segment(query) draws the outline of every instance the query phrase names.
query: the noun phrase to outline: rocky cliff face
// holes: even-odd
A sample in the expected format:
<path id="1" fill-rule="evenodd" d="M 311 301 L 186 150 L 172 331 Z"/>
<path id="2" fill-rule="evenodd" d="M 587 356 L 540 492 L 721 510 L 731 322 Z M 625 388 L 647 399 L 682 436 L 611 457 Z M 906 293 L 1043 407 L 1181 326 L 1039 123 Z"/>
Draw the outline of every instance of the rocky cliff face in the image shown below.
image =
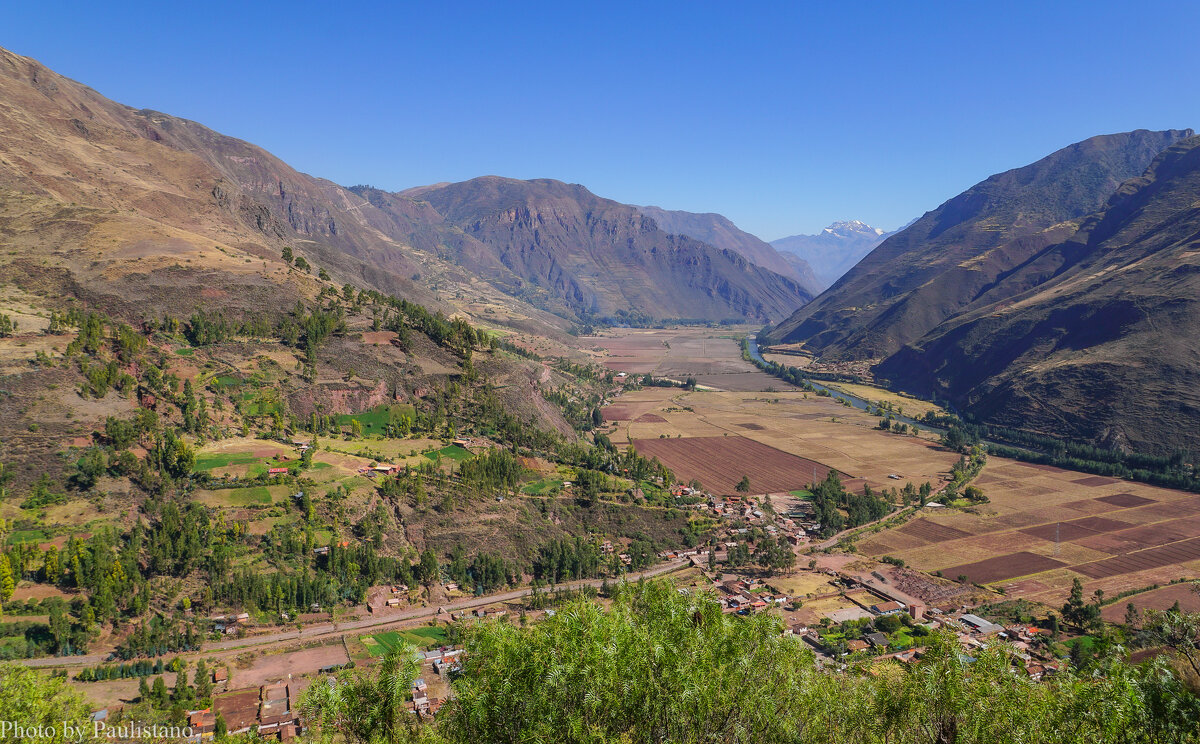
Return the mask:
<path id="1" fill-rule="evenodd" d="M 486 177 L 465 182 L 414 189 L 397 196 L 427 204 L 443 219 L 439 229 L 456 262 L 499 283 L 508 291 L 547 308 L 581 317 L 610 317 L 629 312 L 660 319 L 722 320 L 740 318 L 761 321 L 782 317 L 812 297 L 799 283 L 756 264 L 732 250 L 723 250 L 685 235 L 670 234 L 637 208 L 596 196 L 582 186 L 544 179 L 531 181 Z"/>

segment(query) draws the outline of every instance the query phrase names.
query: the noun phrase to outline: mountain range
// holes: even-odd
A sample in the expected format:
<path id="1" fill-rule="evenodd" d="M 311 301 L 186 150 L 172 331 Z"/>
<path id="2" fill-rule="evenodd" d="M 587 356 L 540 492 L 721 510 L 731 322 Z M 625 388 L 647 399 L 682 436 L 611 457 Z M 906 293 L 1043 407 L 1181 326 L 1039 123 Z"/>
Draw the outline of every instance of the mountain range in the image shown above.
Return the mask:
<path id="1" fill-rule="evenodd" d="M 287 304 L 305 282 L 273 263 L 285 245 L 334 277 L 403 296 L 448 313 L 459 312 L 519 328 L 554 334 L 578 320 L 609 317 L 767 322 L 785 317 L 814 295 L 782 262 L 769 269 L 733 250 L 665 230 L 635 207 L 600 198 L 581 186 L 549 180 L 521 181 L 492 177 L 390 193 L 366 186 L 349 188 L 299 172 L 261 148 L 184 119 L 118 104 L 26 57 L 0 49 L 0 229 L 23 248 L 13 254 L 13 264 L 50 286 L 77 286 L 100 304 L 133 312 L 186 311 L 200 306 L 201 292 L 221 294 L 234 312 Z"/>
<path id="2" fill-rule="evenodd" d="M 1030 165 L 995 175 L 933 210 L 880 245 L 823 295 L 765 334 L 771 343 L 797 343 L 824 360 L 877 359 L 876 375 L 900 387 L 947 401 L 984 421 L 1114 447 L 1159 453 L 1200 446 L 1193 424 L 1200 409 L 1200 348 L 1194 329 L 1199 327 L 1200 253 L 1200 141 L 1191 130 L 1139 131 L 1090 138 L 1058 151 Z"/>
<path id="3" fill-rule="evenodd" d="M 740 229 L 726 217 L 713 213 L 697 213 L 682 211 L 671 211 L 652 206 L 637 207 L 641 213 L 653 219 L 666 232 L 688 236 L 722 249 L 732 250 L 758 265 L 795 280 L 814 296 L 829 284 L 822 282 L 808 262 L 794 255 L 782 254 L 772 245 Z"/>
<path id="4" fill-rule="evenodd" d="M 858 220 L 836 221 L 815 235 L 795 235 L 771 241 L 771 245 L 792 265 L 808 267 L 814 273 L 822 290 L 832 285 L 878 245 L 892 234 Z"/>

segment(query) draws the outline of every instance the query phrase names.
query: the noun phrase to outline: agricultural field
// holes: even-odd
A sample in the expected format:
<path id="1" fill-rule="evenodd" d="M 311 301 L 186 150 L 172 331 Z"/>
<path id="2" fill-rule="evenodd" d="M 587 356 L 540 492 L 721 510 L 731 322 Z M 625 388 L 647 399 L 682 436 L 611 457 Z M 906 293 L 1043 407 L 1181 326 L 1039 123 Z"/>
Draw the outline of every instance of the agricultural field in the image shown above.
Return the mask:
<path id="1" fill-rule="evenodd" d="M 392 404 L 378 406 L 362 413 L 350 414 L 344 414 L 337 416 L 337 424 L 342 427 L 350 426 L 351 421 L 358 421 L 365 435 L 384 435 L 386 426 L 389 421 L 404 417 L 412 420 L 415 415 L 415 410 L 412 405 L 400 404 Z"/>
<path id="2" fill-rule="evenodd" d="M 860 489 L 864 482 L 875 488 L 903 487 L 904 482 L 940 484 L 958 457 L 929 439 L 881 432 L 874 428 L 879 419 L 830 399 L 803 392 L 758 393 L 687 391 L 665 388 L 648 388 L 625 393 L 603 411 L 609 420 L 605 431 L 615 444 L 622 447 L 633 441 L 644 456 L 656 455 L 686 482 L 695 477 L 708 488 L 730 491 L 743 474 L 749 476 L 752 493 L 783 493 L 801 490 L 812 481 L 814 468 L 819 478 L 832 469 L 844 474 L 848 487 Z"/>
<path id="3" fill-rule="evenodd" d="M 730 328 L 620 329 L 599 336 L 581 337 L 581 348 L 590 349 L 595 361 L 614 370 L 640 375 L 649 374 L 678 381 L 694 376 L 699 385 L 725 391 L 797 390 L 794 386 L 763 373 L 741 358 L 740 340 L 752 329 L 731 327 Z"/>
<path id="4" fill-rule="evenodd" d="M 1104 607 L 1101 614 L 1104 620 L 1119 623 L 1124 621 L 1127 604 L 1132 604 L 1140 610 L 1168 610 L 1178 601 L 1181 610 L 1185 612 L 1200 612 L 1200 583 L 1190 582 L 1162 587 L 1123 598 Z"/>
<path id="5" fill-rule="evenodd" d="M 444 460 L 448 459 L 456 463 L 460 463 L 473 457 L 472 453 L 463 447 L 456 445 L 450 445 L 424 455 L 427 459 L 436 461 L 440 459 Z"/>
<path id="6" fill-rule="evenodd" d="M 266 507 L 276 503 L 282 503 L 286 498 L 288 490 L 296 490 L 285 486 L 256 486 L 249 487 L 197 492 L 196 499 L 208 506 L 243 507 Z"/>
<path id="7" fill-rule="evenodd" d="M 756 493 L 786 492 L 807 484 L 824 480 L 832 469 L 820 463 L 794 455 L 741 436 L 722 436 L 634 440 L 630 443 L 644 457 L 656 457 L 681 477 L 698 480 L 716 494 L 733 494 L 740 479 L 744 476 L 750 477 L 750 489 Z M 845 481 L 847 473 L 838 473 Z"/>
<path id="8" fill-rule="evenodd" d="M 872 385 L 837 382 L 825 382 L 826 386 L 875 404 L 883 404 L 884 407 L 891 406 L 891 410 L 902 415 L 918 419 L 930 412 L 940 414 L 946 412 L 941 407 L 929 402 Z"/>
<path id="9" fill-rule="evenodd" d="M 830 577 L 826 574 L 810 571 L 796 571 L 790 574 L 772 577 L 766 582 L 771 586 L 792 597 L 804 598 L 808 596 L 817 596 L 835 593 L 839 590 L 830 583 Z"/>
<path id="10" fill-rule="evenodd" d="M 861 553 L 878 557 L 886 555 L 902 559 L 919 569 L 1000 588 L 1008 595 L 1054 604 L 1062 602 L 1074 578 L 1082 579 L 1087 595 L 1100 588 L 1108 595 L 1168 582 L 1182 576 L 1200 576 L 1200 503 L 1194 495 L 1125 481 L 993 457 L 975 482 L 991 501 L 966 510 L 937 509 L 900 527 L 875 534 L 857 544 Z"/>

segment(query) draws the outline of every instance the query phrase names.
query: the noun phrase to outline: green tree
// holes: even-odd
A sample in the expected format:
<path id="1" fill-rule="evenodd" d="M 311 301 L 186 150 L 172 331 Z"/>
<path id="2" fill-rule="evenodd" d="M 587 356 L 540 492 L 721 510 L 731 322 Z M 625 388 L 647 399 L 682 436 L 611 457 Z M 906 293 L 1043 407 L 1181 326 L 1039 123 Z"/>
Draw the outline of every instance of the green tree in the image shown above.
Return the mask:
<path id="1" fill-rule="evenodd" d="M 311 726 L 316 729 L 319 741 L 328 742 L 338 739 L 364 744 L 391 743 L 417 740 L 418 722 L 406 709 L 406 703 L 419 670 L 414 647 L 404 644 L 382 658 L 378 665 L 368 671 L 353 670 L 339 674 L 337 685 L 315 684 L 307 689 L 301 698 L 300 707 Z"/>
<path id="2" fill-rule="evenodd" d="M 93 729 L 88 719 L 90 709 L 83 696 L 70 687 L 66 678 L 49 676 L 37 670 L 10 663 L 0 663 L 0 741 L 5 744 L 30 741 L 11 730 L 5 730 L 3 722 L 13 722 L 29 729 L 38 728 L 46 735 L 36 738 L 38 743 L 56 744 L 80 741 L 76 737 L 65 737 L 64 723 L 84 733 L 84 741 L 93 741 Z"/>
<path id="3" fill-rule="evenodd" d="M 108 459 L 103 449 L 96 447 L 91 447 L 85 451 L 75 464 L 76 471 L 73 477 L 74 484 L 81 490 L 91 489 L 99 478 L 105 474 L 108 468 Z"/>
<path id="4" fill-rule="evenodd" d="M 186 663 L 181 660 L 177 669 L 175 685 L 172 694 L 172 701 L 179 703 L 185 702 L 192 699 L 192 692 L 187 680 Z"/>
<path id="5" fill-rule="evenodd" d="M 151 697 L 155 703 L 156 707 L 161 707 L 165 704 L 169 697 L 167 688 L 164 680 L 162 676 L 156 677 L 151 690 Z"/>
<path id="6" fill-rule="evenodd" d="M 741 479 L 735 487 L 735 491 L 739 493 L 747 493 L 751 490 L 750 481 L 747 475 L 743 475 Z"/>
<path id="7" fill-rule="evenodd" d="M 15 593 L 16 582 L 9 558 L 6 554 L 0 553 L 0 605 L 7 601 Z M 2 607 L 0 607 L 0 613 L 2 613 Z"/>
<path id="8" fill-rule="evenodd" d="M 431 548 L 427 548 L 420 556 L 419 570 L 421 581 L 427 586 L 431 586 L 440 580 L 440 568 L 438 559 L 436 554 Z"/>
<path id="9" fill-rule="evenodd" d="M 210 673 L 204 660 L 200 660 L 197 665 L 193 679 L 196 698 L 200 700 L 205 700 L 211 697 L 212 691 L 212 679 Z"/>

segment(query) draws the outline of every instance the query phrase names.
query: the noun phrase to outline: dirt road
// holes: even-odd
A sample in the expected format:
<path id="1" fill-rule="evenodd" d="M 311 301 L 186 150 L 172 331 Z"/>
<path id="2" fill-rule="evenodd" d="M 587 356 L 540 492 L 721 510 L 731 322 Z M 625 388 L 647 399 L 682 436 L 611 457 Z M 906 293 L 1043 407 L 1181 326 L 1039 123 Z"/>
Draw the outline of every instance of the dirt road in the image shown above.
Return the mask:
<path id="1" fill-rule="evenodd" d="M 379 629 L 416 619 L 437 616 L 441 609 L 451 612 L 519 599 L 533 593 L 527 588 L 508 592 L 464 599 L 438 606 L 423 607 L 385 616 L 374 616 L 352 621 L 327 623 L 308 626 L 299 631 L 292 630 L 222 641 L 206 644 L 201 651 L 179 655 L 184 657 L 205 656 L 234 649 L 262 648 L 286 642 L 318 640 L 352 631 Z M 71 657 L 51 657 L 23 660 L 17 662 L 33 668 L 99 665 L 109 661 L 109 653 L 98 653 Z M 678 560 L 625 576 L 625 580 L 633 582 L 643 578 L 649 578 L 674 572 L 688 565 L 687 560 Z M 559 584 L 556 588 L 563 590 L 574 590 L 585 586 L 600 587 L 604 580 L 596 579 Z"/>

